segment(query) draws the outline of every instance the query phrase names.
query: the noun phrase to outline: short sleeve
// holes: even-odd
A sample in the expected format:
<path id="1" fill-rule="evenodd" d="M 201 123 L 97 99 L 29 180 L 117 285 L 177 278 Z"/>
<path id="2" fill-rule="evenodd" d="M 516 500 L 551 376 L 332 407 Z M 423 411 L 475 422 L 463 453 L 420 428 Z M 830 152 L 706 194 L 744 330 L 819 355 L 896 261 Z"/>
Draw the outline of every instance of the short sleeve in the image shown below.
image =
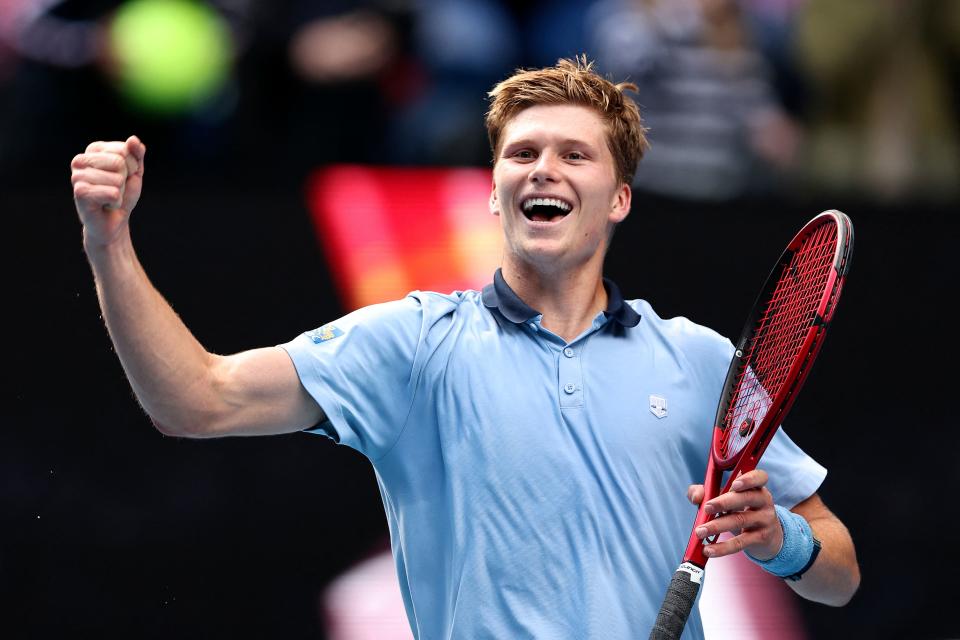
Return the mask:
<path id="1" fill-rule="evenodd" d="M 791 508 L 817 491 L 827 474 L 827 470 L 797 446 L 781 427 L 775 434 L 759 462 L 758 467 L 768 473 L 769 477 L 767 487 L 771 492 L 776 503 L 787 508 Z"/>
<path id="2" fill-rule="evenodd" d="M 389 450 L 401 432 L 411 405 L 416 384 L 417 352 L 424 335 L 424 309 L 418 297 L 410 296 L 402 300 L 365 307 L 317 329 L 304 333 L 282 346 L 291 357 L 302 384 L 323 410 L 328 419 L 307 431 L 322 434 L 359 451 L 372 460 Z"/>

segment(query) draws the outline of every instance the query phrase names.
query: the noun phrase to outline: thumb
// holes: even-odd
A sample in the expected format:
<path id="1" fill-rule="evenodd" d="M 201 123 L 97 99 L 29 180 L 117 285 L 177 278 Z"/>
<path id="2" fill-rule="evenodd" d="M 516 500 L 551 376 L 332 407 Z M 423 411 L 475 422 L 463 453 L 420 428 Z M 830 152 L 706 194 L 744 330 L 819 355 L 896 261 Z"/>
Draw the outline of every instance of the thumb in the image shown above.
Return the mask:
<path id="1" fill-rule="evenodd" d="M 136 135 L 131 135 L 125 142 L 126 148 L 136 165 L 135 169 L 128 171 L 128 174 L 138 174 L 142 176 L 144 169 L 144 160 L 146 147 Z"/>
<path id="2" fill-rule="evenodd" d="M 141 194 L 144 169 L 144 159 L 146 147 L 136 136 L 130 136 L 126 141 L 126 148 L 129 154 L 128 159 L 128 175 L 124 187 L 121 208 L 129 212 L 135 207 Z"/>

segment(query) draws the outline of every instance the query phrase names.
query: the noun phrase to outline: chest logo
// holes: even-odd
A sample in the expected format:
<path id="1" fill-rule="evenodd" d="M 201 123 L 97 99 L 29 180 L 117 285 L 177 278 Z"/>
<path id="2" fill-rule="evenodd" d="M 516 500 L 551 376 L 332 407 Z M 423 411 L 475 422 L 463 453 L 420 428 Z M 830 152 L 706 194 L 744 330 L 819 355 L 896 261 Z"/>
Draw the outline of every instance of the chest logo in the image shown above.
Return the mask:
<path id="1" fill-rule="evenodd" d="M 664 397 L 656 395 L 649 395 L 649 407 L 652 414 L 659 419 L 665 418 L 667 415 L 667 401 Z"/>

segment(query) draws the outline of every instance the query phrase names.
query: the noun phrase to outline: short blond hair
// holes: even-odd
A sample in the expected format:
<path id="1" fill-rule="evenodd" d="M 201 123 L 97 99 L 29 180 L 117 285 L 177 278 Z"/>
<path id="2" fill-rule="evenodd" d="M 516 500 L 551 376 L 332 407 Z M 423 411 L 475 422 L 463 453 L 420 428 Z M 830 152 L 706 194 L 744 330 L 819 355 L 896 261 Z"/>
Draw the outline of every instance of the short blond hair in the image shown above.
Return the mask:
<path id="1" fill-rule="evenodd" d="M 637 104 L 623 92 L 627 90 L 637 91 L 637 86 L 629 82 L 615 84 L 594 71 L 594 63 L 583 54 L 573 59 L 560 59 L 555 66 L 538 69 L 519 69 L 510 77 L 497 84 L 489 93 L 490 105 L 485 121 L 494 164 L 499 157 L 502 135 L 508 122 L 526 108 L 538 105 L 569 104 L 585 106 L 596 111 L 606 125 L 608 146 L 613 156 L 618 179 L 627 184 L 631 184 L 639 161 L 649 146 Z"/>

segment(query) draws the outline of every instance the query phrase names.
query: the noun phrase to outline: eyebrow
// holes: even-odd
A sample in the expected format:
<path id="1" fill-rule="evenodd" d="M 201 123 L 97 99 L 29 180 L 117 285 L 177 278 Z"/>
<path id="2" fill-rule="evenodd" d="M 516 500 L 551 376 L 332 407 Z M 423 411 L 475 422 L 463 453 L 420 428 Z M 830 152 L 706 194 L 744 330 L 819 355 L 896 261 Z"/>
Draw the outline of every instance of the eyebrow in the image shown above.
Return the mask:
<path id="1" fill-rule="evenodd" d="M 582 139 L 568 138 L 559 141 L 559 146 L 581 146 L 590 149 L 594 149 L 594 145 Z M 503 149 L 511 148 L 519 146 L 533 145 L 536 141 L 530 138 L 522 138 L 517 140 L 507 142 L 503 145 Z"/>

